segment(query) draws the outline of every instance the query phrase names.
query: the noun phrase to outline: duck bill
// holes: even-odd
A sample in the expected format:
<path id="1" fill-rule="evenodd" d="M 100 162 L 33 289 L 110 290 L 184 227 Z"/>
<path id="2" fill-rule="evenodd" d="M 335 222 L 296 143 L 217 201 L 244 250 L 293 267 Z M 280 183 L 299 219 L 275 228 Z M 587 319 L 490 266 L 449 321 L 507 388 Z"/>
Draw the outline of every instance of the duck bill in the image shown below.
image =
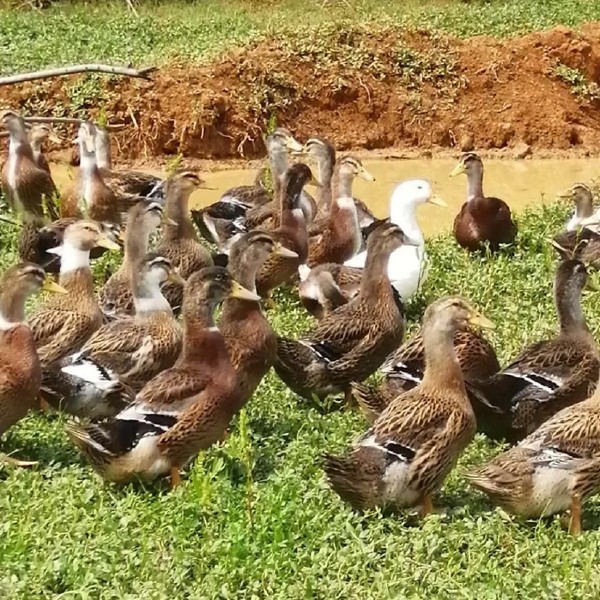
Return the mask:
<path id="1" fill-rule="evenodd" d="M 421 242 L 417 240 L 411 238 L 405 235 L 403 240 L 402 245 L 406 246 L 419 247 L 421 246 Z"/>
<path id="2" fill-rule="evenodd" d="M 373 182 L 376 180 L 374 176 L 367 170 L 363 167 L 359 172 L 358 174 L 360 178 L 368 182 Z"/>
<path id="3" fill-rule="evenodd" d="M 566 201 L 571 200 L 573 197 L 573 190 L 570 188 L 568 189 L 557 193 L 557 197 L 561 200 Z"/>
<path id="4" fill-rule="evenodd" d="M 178 222 L 171 218 L 166 215 L 163 215 L 162 219 L 161 217 L 161 224 L 163 225 L 167 225 L 176 226 Z"/>
<path id="5" fill-rule="evenodd" d="M 297 258 L 298 254 L 292 250 L 284 246 L 280 243 L 276 243 L 273 249 L 274 253 L 280 256 L 284 257 L 293 258 Z"/>
<path id="6" fill-rule="evenodd" d="M 304 146 L 293 137 L 286 138 L 286 148 L 294 154 L 304 154 Z"/>
<path id="7" fill-rule="evenodd" d="M 435 195 L 430 197 L 427 201 L 428 203 L 441 207 L 447 208 L 449 206 L 448 205 L 444 200 L 439 197 Z"/>
<path id="8" fill-rule="evenodd" d="M 101 234 L 98 238 L 97 243 L 96 241 L 96 246 L 105 248 L 109 250 L 120 250 L 120 246 L 115 242 L 107 237 L 105 234 Z"/>
<path id="9" fill-rule="evenodd" d="M 260 296 L 254 293 L 242 286 L 238 283 L 234 281 L 230 294 L 230 298 L 242 299 L 252 301 L 260 301 Z"/>
<path id="10" fill-rule="evenodd" d="M 169 273 L 167 280 L 169 282 L 178 285 L 182 285 L 182 287 L 185 283 L 185 279 L 181 276 L 177 270 L 173 269 Z"/>
<path id="11" fill-rule="evenodd" d="M 460 163 L 456 165 L 450 174 L 450 177 L 453 177 L 466 173 L 466 168 L 464 163 L 460 161 Z"/>
<path id="12" fill-rule="evenodd" d="M 495 329 L 495 324 L 491 320 L 484 316 L 476 312 L 471 315 L 469 319 L 469 323 L 474 326 L 484 329 Z"/>
<path id="13" fill-rule="evenodd" d="M 68 290 L 54 281 L 47 276 L 42 286 L 42 290 L 47 292 L 61 294 L 67 294 Z"/>
<path id="14" fill-rule="evenodd" d="M 318 188 L 319 188 L 323 187 L 320 181 L 313 175 L 312 175 L 310 180 L 307 183 L 312 186 Z"/>

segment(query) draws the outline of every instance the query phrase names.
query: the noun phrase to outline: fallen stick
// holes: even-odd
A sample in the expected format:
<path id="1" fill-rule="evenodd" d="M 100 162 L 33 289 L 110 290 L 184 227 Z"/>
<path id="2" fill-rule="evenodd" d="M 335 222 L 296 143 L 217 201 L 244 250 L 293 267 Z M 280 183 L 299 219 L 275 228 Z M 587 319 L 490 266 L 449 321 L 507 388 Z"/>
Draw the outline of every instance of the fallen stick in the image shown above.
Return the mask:
<path id="1" fill-rule="evenodd" d="M 26 73 L 0 78 L 0 86 L 15 84 L 40 79 L 62 76 L 79 73 L 92 72 L 100 72 L 130 77 L 149 79 L 151 73 L 157 69 L 157 67 L 148 67 L 141 69 L 137 69 L 98 64 L 82 64 L 41 71 Z"/>

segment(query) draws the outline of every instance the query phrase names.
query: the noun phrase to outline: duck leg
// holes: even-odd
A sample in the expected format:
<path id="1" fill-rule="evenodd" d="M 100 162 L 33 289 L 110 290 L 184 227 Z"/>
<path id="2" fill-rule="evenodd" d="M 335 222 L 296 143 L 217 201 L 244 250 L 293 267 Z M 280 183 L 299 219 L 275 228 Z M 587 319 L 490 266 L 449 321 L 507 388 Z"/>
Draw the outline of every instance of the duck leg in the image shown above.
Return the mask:
<path id="1" fill-rule="evenodd" d="M 170 472 L 170 483 L 171 489 L 174 489 L 181 484 L 181 476 L 180 472 L 179 467 L 175 466 L 172 466 Z"/>
<path id="2" fill-rule="evenodd" d="M 4 464 L 13 467 L 30 467 L 38 465 L 38 461 L 25 461 L 17 459 L 11 456 L 7 455 L 3 453 L 0 453 L 0 464 Z"/>
<path id="3" fill-rule="evenodd" d="M 570 516 L 569 527 L 569 533 L 573 535 L 577 535 L 581 533 L 581 497 L 577 494 L 573 494 L 571 498 Z"/>
<path id="4" fill-rule="evenodd" d="M 432 498 L 430 494 L 424 494 L 422 498 L 421 508 L 420 509 L 419 514 L 421 518 L 425 518 L 426 516 L 434 512 Z"/>

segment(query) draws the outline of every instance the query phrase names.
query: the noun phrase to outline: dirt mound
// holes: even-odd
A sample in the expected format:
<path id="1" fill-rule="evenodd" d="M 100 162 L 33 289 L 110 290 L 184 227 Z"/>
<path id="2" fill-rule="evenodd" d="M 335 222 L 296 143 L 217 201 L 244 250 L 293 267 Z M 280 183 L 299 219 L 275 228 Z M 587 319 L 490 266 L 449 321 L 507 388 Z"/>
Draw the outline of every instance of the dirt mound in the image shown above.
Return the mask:
<path id="1" fill-rule="evenodd" d="M 101 107 L 110 121 L 127 123 L 128 127 L 114 136 L 116 155 L 127 158 L 180 154 L 200 158 L 253 157 L 265 152 L 261 134 L 271 122 L 287 126 L 302 139 L 315 135 L 326 135 L 341 149 L 412 148 L 430 149 L 513 148 L 527 144 L 535 150 L 561 149 L 600 150 L 600 23 L 590 23 L 577 32 L 564 27 L 508 40 L 479 37 L 461 40 L 430 32 L 392 29 L 331 26 L 317 33 L 264 40 L 232 52 L 208 65 L 173 64 L 158 71 L 153 82 L 110 78 L 95 91 L 84 76 L 0 88 L 0 106 L 7 104 L 26 113 L 65 114 L 75 107 L 90 115 Z M 557 67 L 564 69 L 559 77 Z"/>

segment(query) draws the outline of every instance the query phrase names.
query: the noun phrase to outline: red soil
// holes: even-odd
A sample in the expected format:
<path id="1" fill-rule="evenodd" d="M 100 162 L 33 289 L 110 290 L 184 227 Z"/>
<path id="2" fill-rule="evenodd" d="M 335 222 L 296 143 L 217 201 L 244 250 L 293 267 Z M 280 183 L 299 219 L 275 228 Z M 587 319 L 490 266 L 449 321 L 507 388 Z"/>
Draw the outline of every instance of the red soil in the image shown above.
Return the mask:
<path id="1" fill-rule="evenodd" d="M 417 148 L 422 150 L 515 148 L 527 144 L 534 150 L 575 150 L 593 152 L 600 150 L 600 102 L 578 98 L 569 85 L 555 76 L 554 69 L 559 63 L 580 70 L 590 81 L 600 83 L 600 23 L 591 23 L 576 31 L 563 27 L 507 40 L 479 37 L 462 40 L 425 32 L 384 30 L 328 31 L 328 40 L 316 51 L 271 38 L 232 52 L 207 65 L 174 64 L 159 70 L 151 82 L 131 79 L 107 79 L 103 108 L 110 121 L 128 124 L 125 130 L 115 134 L 115 155 L 124 159 L 178 154 L 199 158 L 253 157 L 264 153 L 261 134 L 273 114 L 278 124 L 289 127 L 301 140 L 314 135 L 325 135 L 341 149 Z M 41 84 L 37 82 L 0 88 L 0 106 L 8 105 L 26 114 L 34 111 L 49 114 L 57 104 L 69 105 L 67 92 L 74 78 L 63 78 Z M 409 49 L 405 65 L 397 48 Z M 364 62 L 355 68 L 355 56 Z M 415 55 L 421 62 L 414 68 Z M 93 116 L 97 107 L 88 107 Z"/>

